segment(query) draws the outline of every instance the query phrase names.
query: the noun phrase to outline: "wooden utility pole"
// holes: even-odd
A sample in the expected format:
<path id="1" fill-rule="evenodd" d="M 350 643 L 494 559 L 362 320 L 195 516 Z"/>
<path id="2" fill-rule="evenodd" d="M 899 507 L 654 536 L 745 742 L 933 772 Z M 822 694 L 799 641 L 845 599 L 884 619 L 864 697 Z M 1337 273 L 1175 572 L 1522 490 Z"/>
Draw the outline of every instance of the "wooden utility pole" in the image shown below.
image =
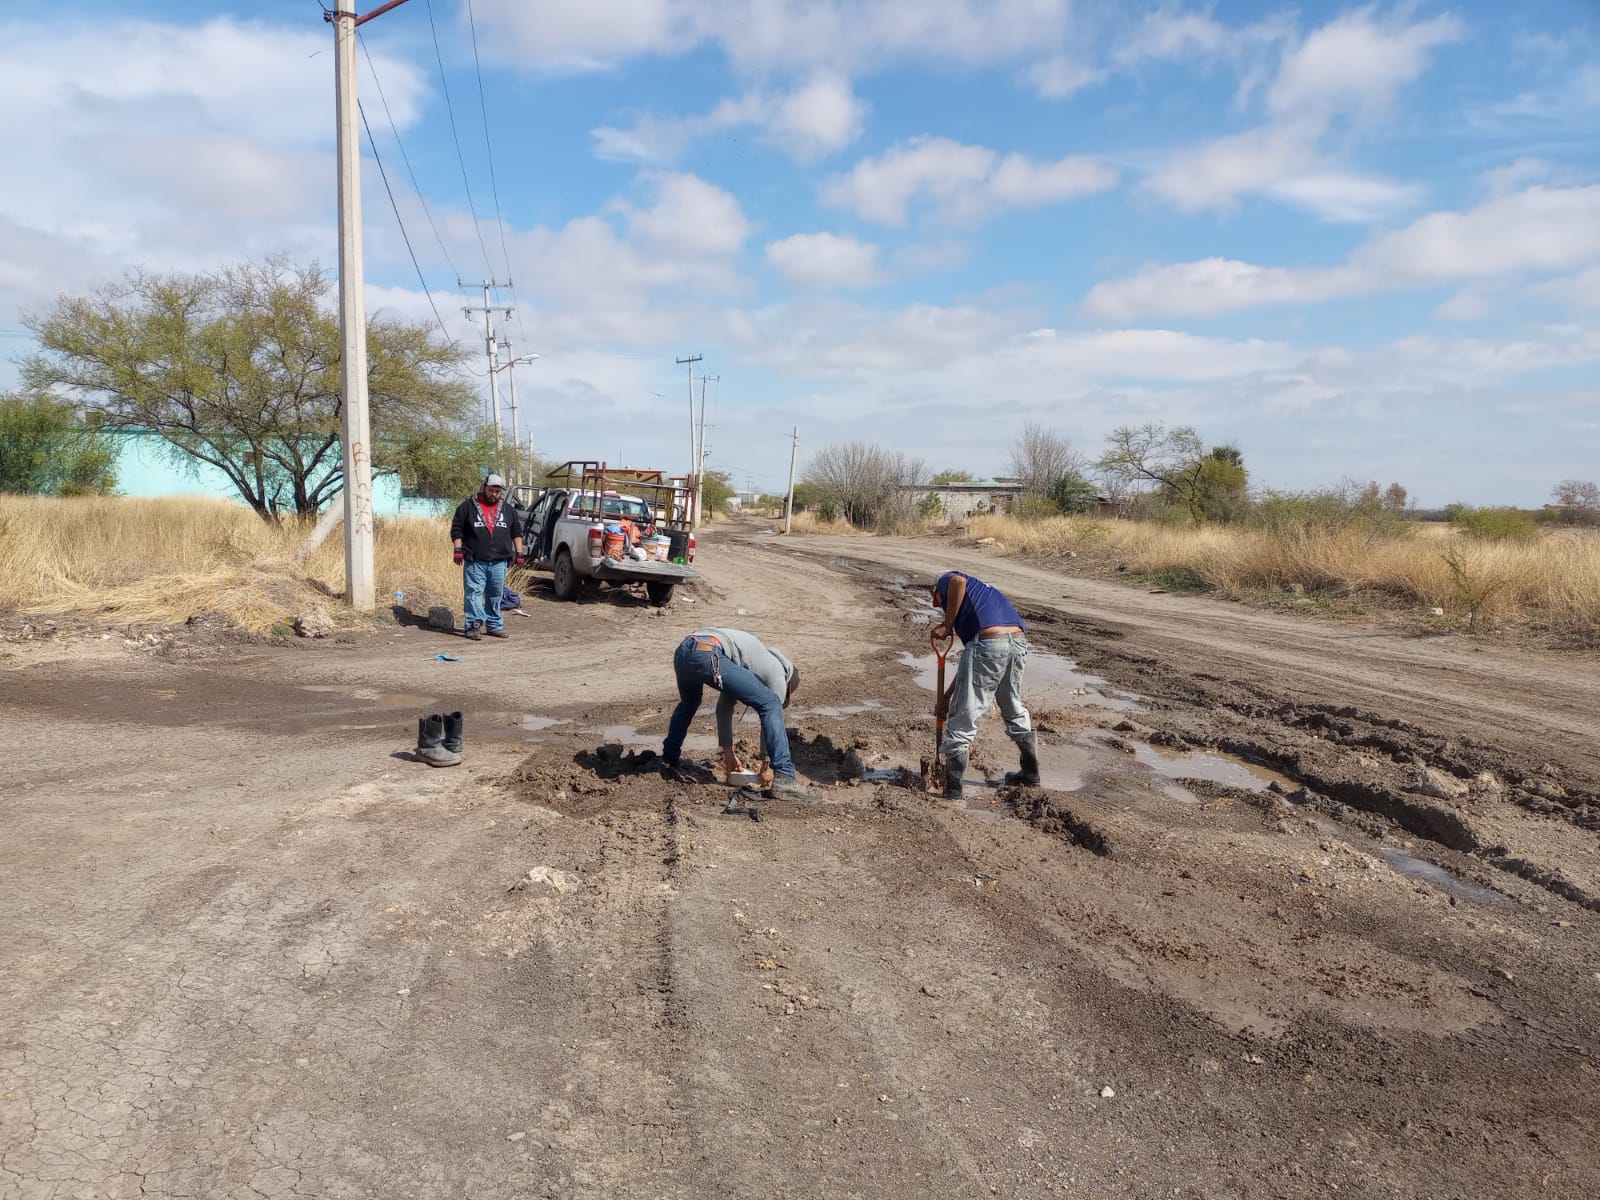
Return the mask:
<path id="1" fill-rule="evenodd" d="M 344 483 L 346 599 L 357 611 L 371 611 L 375 604 L 375 565 L 370 422 L 362 244 L 356 53 L 358 26 L 398 6 L 406 0 L 390 0 L 363 16 L 344 8 L 324 12 L 324 20 L 333 26 L 335 41 L 336 130 L 341 367 L 342 442 Z"/>

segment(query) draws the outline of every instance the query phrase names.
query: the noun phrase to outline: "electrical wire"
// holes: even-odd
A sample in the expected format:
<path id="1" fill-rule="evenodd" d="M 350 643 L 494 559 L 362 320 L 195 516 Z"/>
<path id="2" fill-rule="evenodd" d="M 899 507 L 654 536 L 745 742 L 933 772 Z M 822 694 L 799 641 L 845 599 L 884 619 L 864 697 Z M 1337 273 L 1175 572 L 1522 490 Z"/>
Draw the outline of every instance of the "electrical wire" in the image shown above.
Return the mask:
<path id="1" fill-rule="evenodd" d="M 485 266 L 492 279 L 494 270 L 476 211 L 462 148 L 460 141 L 446 77 L 436 25 L 430 0 L 425 0 L 433 43 L 451 130 L 461 171 L 468 207 L 484 258 Z"/>
<path id="2" fill-rule="evenodd" d="M 422 288 L 442 333 L 453 348 L 460 348 L 444 323 L 427 284 L 398 208 L 395 198 L 362 105 L 358 99 L 358 112 L 367 135 L 368 144 L 378 169 L 404 242 Z"/>
<path id="3" fill-rule="evenodd" d="M 523 345 L 526 345 L 526 332 L 522 322 L 514 280 L 515 275 L 510 262 L 505 225 L 500 204 L 481 64 L 476 33 L 475 18 L 472 0 L 467 0 L 467 10 L 482 119 L 487 161 L 500 243 L 507 274 L 507 287 L 511 296 L 513 313 Z"/>
<path id="4" fill-rule="evenodd" d="M 461 275 L 446 246 L 431 212 L 411 164 L 385 96 L 375 64 L 365 40 L 358 31 L 357 38 L 367 62 L 386 117 L 389 123 L 409 179 L 443 256 L 453 275 L 459 280 Z"/>

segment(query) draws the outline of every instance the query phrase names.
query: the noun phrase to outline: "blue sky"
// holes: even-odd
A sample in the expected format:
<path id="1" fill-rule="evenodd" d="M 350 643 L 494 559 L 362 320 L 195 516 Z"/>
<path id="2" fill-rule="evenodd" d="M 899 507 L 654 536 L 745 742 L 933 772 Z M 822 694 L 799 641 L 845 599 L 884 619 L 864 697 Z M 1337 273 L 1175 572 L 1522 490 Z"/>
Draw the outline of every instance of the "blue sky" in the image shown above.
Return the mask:
<path id="1" fill-rule="evenodd" d="M 370 154 L 363 163 L 369 307 L 444 323 L 450 337 L 474 339 L 455 277 L 514 279 L 513 348 L 542 357 L 517 371 L 523 423 L 544 453 L 685 468 L 687 380 L 672 359 L 696 352 L 714 377 L 711 461 L 770 491 L 784 484 L 790 427 L 800 426 L 802 454 L 845 438 L 876 441 L 944 466 L 996 473 L 1024 420 L 1046 420 L 1092 458 L 1115 425 L 1159 420 L 1240 445 L 1256 485 L 1298 489 L 1350 479 L 1403 482 L 1419 502 L 1541 503 L 1559 478 L 1600 476 L 1600 152 L 1600 6 L 1581 0 L 1506 4 L 1135 4 L 1057 0 L 472 0 L 493 160 L 493 189 L 466 3 L 414 0 L 365 26 L 364 103 L 422 269 L 419 282 Z M 331 39 L 316 0 L 191 5 L 157 0 L 67 4 L 17 0 L 0 8 L 0 133 L 12 162 L 0 200 L 0 354 L 26 351 L 17 316 L 132 267 L 188 271 L 275 251 L 334 264 Z M 421 187 L 411 188 L 396 133 Z"/>

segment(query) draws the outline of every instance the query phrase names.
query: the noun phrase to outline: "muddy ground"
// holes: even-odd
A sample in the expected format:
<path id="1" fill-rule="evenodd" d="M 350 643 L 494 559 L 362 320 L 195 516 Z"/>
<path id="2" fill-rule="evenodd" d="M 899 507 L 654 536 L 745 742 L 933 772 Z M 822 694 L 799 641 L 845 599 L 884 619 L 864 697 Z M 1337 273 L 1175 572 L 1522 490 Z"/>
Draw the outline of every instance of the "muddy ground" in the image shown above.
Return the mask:
<path id="1" fill-rule="evenodd" d="M 770 538 L 749 524 L 702 540 L 703 583 L 664 611 L 618 595 L 563 606 L 535 588 L 507 643 L 469 643 L 411 625 L 319 642 L 247 643 L 197 624 L 130 638 L 81 627 L 0 646 L 0 702 L 9 752 L 0 791 L 0 1200 L 42 1197 L 1328 1197 L 1600 1196 L 1600 717 L 1596 661 L 1499 650 L 1463 638 L 1415 638 L 1089 581 L 926 541 Z M 960 808 L 926 797 L 913 779 L 933 737 L 921 584 L 955 563 L 1009 590 L 1034 630 L 1027 691 L 1045 742 L 1046 789 L 979 786 Z M 727 815 L 724 785 L 665 778 L 641 753 L 659 743 L 673 699 L 670 649 L 697 624 L 737 624 L 788 650 L 806 679 L 789 717 L 798 759 L 822 801 Z M 465 710 L 468 761 L 442 771 L 408 761 L 419 712 Z M 1013 755 L 993 718 L 980 734 L 975 773 L 999 779 Z M 708 704 L 690 746 L 707 755 L 713 730 Z"/>

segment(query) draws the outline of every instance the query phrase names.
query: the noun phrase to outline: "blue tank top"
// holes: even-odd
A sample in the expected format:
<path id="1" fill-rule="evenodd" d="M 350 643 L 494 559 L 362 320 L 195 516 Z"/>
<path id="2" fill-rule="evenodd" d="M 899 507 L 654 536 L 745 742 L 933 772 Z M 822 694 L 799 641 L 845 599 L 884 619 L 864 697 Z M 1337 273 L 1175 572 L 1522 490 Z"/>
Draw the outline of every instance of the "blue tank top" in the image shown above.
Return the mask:
<path id="1" fill-rule="evenodd" d="M 977 638 L 980 630 L 987 627 L 1014 625 L 1026 631 L 1026 624 L 1002 592 L 975 577 L 954 571 L 941 575 L 936 584 L 936 591 L 942 605 L 947 598 L 950 579 L 959 573 L 966 581 L 965 595 L 954 624 L 955 632 L 965 645 Z"/>

